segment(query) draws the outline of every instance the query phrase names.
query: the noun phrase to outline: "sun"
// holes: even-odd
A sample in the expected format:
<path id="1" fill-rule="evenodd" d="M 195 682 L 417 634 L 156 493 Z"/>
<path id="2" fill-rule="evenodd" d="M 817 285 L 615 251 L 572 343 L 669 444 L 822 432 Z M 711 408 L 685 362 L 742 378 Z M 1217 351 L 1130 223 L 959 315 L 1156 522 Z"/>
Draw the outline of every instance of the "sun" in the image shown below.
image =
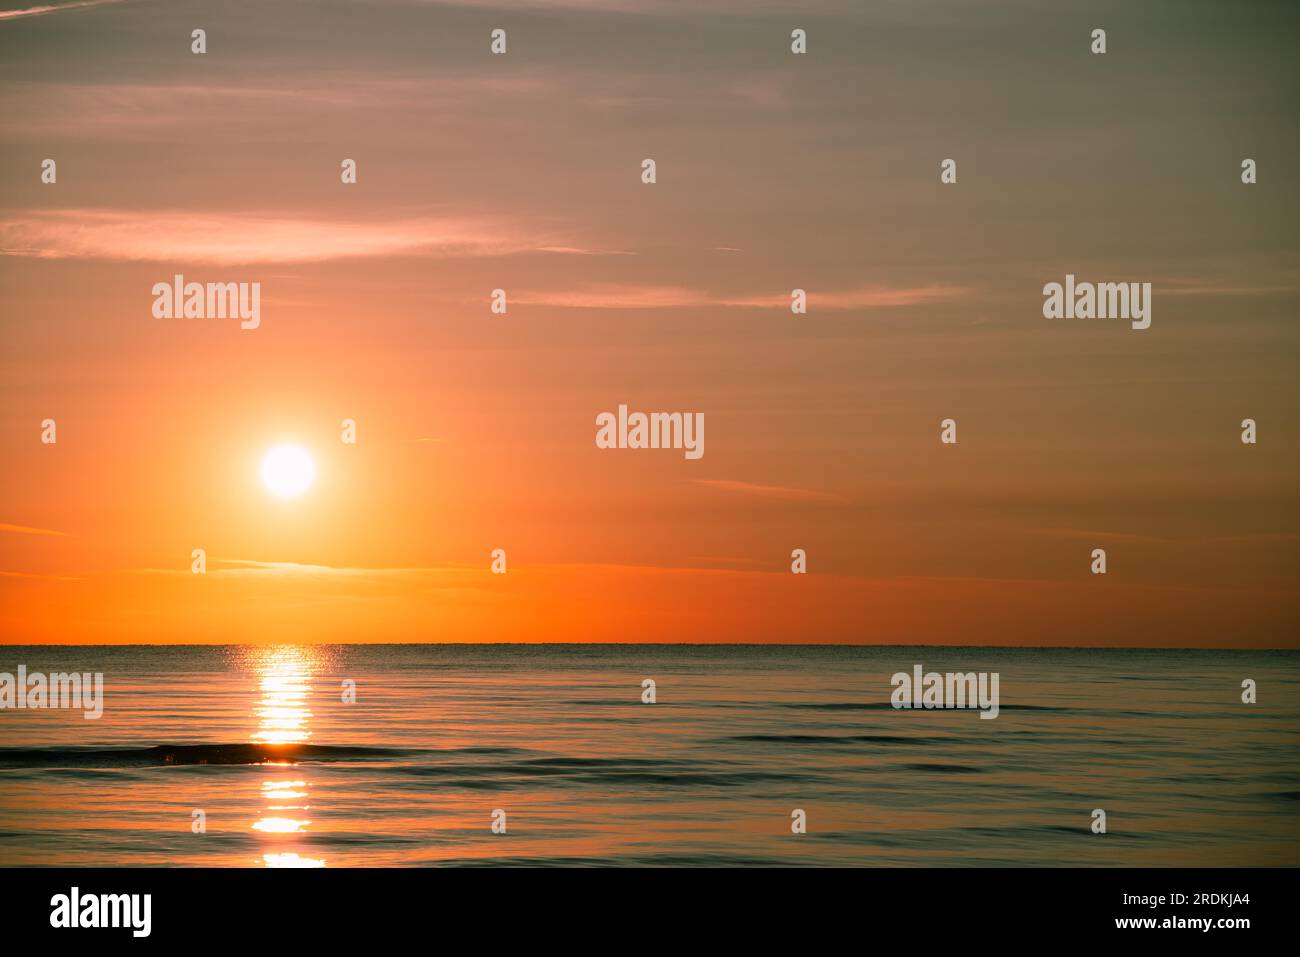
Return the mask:
<path id="1" fill-rule="evenodd" d="M 292 498 L 303 494 L 314 482 L 316 471 L 315 462 L 304 447 L 293 444 L 280 444 L 268 450 L 261 462 L 260 475 L 262 482 L 271 493 L 282 498 Z"/>

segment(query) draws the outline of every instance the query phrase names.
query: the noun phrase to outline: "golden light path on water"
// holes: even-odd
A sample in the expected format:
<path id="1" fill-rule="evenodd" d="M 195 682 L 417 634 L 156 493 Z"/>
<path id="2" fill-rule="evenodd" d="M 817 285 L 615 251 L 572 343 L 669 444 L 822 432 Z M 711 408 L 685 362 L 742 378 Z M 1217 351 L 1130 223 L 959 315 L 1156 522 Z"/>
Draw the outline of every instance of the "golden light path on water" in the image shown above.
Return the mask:
<path id="1" fill-rule="evenodd" d="M 309 700 L 314 663 L 310 650 L 292 646 L 260 649 L 253 663 L 258 680 L 261 697 L 254 711 L 257 727 L 250 737 L 253 742 L 274 746 L 306 743 L 311 738 Z M 263 764 L 275 776 L 261 783 L 262 798 L 265 803 L 263 814 L 251 827 L 277 845 L 262 854 L 262 863 L 269 867 L 324 867 L 324 859 L 307 856 L 280 846 L 283 840 L 305 833 L 310 826 L 309 783 L 302 776 L 300 766 L 289 760 L 279 761 L 272 759 Z"/>

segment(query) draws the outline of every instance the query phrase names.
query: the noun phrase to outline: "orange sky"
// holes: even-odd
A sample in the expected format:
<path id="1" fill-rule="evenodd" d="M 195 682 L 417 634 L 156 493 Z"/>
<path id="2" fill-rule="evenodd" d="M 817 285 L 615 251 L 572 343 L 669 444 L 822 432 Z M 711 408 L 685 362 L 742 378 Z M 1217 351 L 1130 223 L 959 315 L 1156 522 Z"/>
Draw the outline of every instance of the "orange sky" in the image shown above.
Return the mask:
<path id="1" fill-rule="evenodd" d="M 833 0 L 808 5 L 809 55 L 788 54 L 789 15 L 762 3 L 745 16 L 668 5 L 411 3 L 224 5 L 130 0 L 0 20 L 0 642 L 438 641 L 744 641 L 1296 647 L 1298 611 L 1296 190 L 1289 13 L 1272 11 L 1220 31 L 1198 7 L 1178 29 L 1122 4 L 1106 11 L 1114 53 L 1087 53 L 1088 16 L 1007 2 L 973 22 L 960 3 L 871 11 Z M 1041 287 L 1066 275 L 1154 284 L 1153 327 L 1043 320 Z M 262 325 L 151 317 L 151 286 L 173 277 L 262 283 Z M 618 408 L 705 413 L 707 453 L 597 449 L 594 417 Z M 257 481 L 260 456 L 279 441 L 300 442 L 317 458 L 318 482 L 301 500 L 277 501 Z M 1239 184 L 1240 157 L 1259 158 L 1260 183 Z M 487 54 L 487 33 L 507 26 L 509 54 Z M 938 162 L 958 158 L 958 184 L 939 185 Z M 791 288 L 808 289 L 809 315 L 790 315 Z M 210 52 L 189 53 L 190 29 L 206 26 Z M 1259 445 L 1239 442 L 1242 418 L 1259 421 Z M 958 445 L 939 444 L 939 421 L 958 421 Z M 1108 550 L 1108 575 L 1088 573 L 1094 547 Z M 489 313 L 492 289 L 507 289 L 508 316 Z M 809 574 L 790 574 L 791 549 L 807 550 Z M 508 574 L 489 574 L 492 549 L 508 551 Z M 640 183 L 641 158 L 658 160 L 658 183 Z M 358 184 L 339 183 L 342 159 L 357 159 Z M 190 574 L 191 549 L 206 549 L 208 574 Z M 58 183 L 40 183 L 43 158 L 58 159 Z M 343 418 L 357 420 L 357 445 L 338 441 Z M 1200 70 L 1209 36 L 1217 43 L 1214 75 Z M 42 419 L 57 420 L 58 444 L 40 443 Z"/>

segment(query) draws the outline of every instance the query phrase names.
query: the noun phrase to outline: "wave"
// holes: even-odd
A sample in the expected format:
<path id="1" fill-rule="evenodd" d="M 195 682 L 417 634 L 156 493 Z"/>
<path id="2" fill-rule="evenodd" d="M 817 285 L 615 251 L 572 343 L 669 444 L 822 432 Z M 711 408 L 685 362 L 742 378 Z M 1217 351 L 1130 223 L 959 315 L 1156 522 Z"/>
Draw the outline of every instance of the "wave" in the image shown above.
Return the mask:
<path id="1" fill-rule="evenodd" d="M 181 765 L 232 765 L 255 764 L 278 761 L 336 761 L 399 756 L 408 752 L 391 748 L 297 744 L 232 743 L 228 744 L 163 745 L 139 748 L 0 748 L 0 767 L 89 767 L 106 768 Z"/>
<path id="2" fill-rule="evenodd" d="M 887 710 L 910 711 L 941 711 L 964 710 L 947 707 L 925 708 L 895 708 L 891 702 L 885 701 L 876 702 L 827 702 L 805 703 L 783 702 L 775 705 L 782 708 L 813 710 Z M 1068 712 L 1075 709 L 1059 707 L 1008 703 L 1000 705 L 1000 711 Z"/>
<path id="3" fill-rule="evenodd" d="M 929 745 L 938 744 L 964 743 L 960 737 L 943 737 L 872 734 L 824 735 L 791 733 L 792 734 L 752 734 L 731 736 L 720 740 L 750 743 L 828 744 L 854 745 L 860 743 Z"/>
<path id="4" fill-rule="evenodd" d="M 566 781 L 589 785 L 729 788 L 774 784 L 822 784 L 822 779 L 816 775 L 782 770 L 758 768 L 717 761 L 703 762 L 681 759 L 605 758 L 548 756 L 507 762 L 484 764 L 433 764 L 392 766 L 376 770 L 386 774 L 427 780 L 430 785 L 451 789 L 506 789 L 547 780 Z"/>
<path id="5" fill-rule="evenodd" d="M 982 768 L 972 766 L 941 763 L 915 763 L 902 765 L 901 770 L 912 771 L 920 773 L 963 774 L 974 774 L 983 772 Z"/>

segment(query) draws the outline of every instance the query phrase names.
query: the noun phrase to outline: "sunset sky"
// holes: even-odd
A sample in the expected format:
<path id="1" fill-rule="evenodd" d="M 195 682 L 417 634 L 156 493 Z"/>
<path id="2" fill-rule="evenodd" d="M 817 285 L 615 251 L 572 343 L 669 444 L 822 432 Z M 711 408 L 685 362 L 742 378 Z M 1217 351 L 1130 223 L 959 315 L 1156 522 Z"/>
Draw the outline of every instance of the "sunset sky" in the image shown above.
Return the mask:
<path id="1" fill-rule="evenodd" d="M 81 5 L 0 0 L 0 643 L 574 641 L 923 643 L 1300 647 L 1300 439 L 1296 5 L 1283 3 L 853 2 L 849 0 L 519 0 L 513 2 L 105 0 Z M 1153 325 L 1044 319 L 1042 286 L 1065 277 L 1153 284 Z M 635 410 L 704 412 L 707 452 L 597 449 L 595 417 L 623 403 Z M 153 318 L 151 287 L 179 273 L 196 282 L 261 282 L 261 323 Z M 276 499 L 258 481 L 261 456 L 279 442 L 299 443 L 316 459 L 317 481 L 300 499 Z M 1109 573 L 1090 575 L 1090 552 L 1105 547 Z M 808 290 L 808 315 L 790 314 L 793 288 Z M 940 420 L 958 421 L 958 444 L 940 444 Z M 807 550 L 808 575 L 790 573 L 791 549 Z M 808 30 L 808 54 L 789 52 L 794 27 Z M 508 315 L 489 312 L 492 289 L 507 290 Z M 1089 53 L 1093 28 L 1107 29 L 1108 53 Z M 489 33 L 506 29 L 508 53 L 491 55 Z M 494 548 L 507 550 L 508 574 L 489 573 Z M 1241 184 L 1244 157 L 1258 161 L 1258 184 Z M 958 183 L 940 184 L 939 164 L 956 159 Z M 1258 421 L 1258 445 L 1240 442 L 1245 417 Z M 191 574 L 192 549 L 206 549 L 208 574 Z M 190 53 L 192 29 L 207 30 L 207 54 Z M 339 182 L 343 159 L 357 160 L 357 184 Z M 340 442 L 341 420 L 357 421 L 357 444 Z M 57 445 L 40 442 L 45 418 L 57 420 Z M 57 184 L 41 183 L 43 159 L 57 160 Z M 657 183 L 640 182 L 645 157 L 657 160 Z"/>

